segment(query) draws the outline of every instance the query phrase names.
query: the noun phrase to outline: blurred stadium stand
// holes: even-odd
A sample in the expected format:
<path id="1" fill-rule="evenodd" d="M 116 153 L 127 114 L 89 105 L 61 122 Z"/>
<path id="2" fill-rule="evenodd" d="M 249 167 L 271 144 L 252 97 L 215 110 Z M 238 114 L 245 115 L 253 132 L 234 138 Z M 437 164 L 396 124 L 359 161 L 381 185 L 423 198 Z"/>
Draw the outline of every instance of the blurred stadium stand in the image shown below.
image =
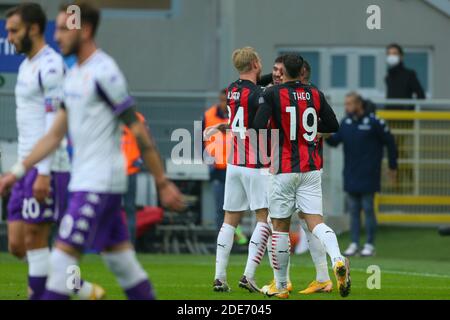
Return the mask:
<path id="1" fill-rule="evenodd" d="M 171 136 L 174 130 L 179 129 L 186 129 L 190 132 L 192 137 L 194 136 L 194 121 L 201 121 L 203 113 L 208 105 L 213 104 L 217 95 L 216 93 L 206 94 L 191 93 L 187 92 L 173 93 L 142 93 L 136 92 L 131 94 L 136 97 L 138 109 L 145 117 L 152 133 L 156 138 L 160 152 L 166 158 L 170 158 L 171 152 L 175 143 L 171 141 Z"/>

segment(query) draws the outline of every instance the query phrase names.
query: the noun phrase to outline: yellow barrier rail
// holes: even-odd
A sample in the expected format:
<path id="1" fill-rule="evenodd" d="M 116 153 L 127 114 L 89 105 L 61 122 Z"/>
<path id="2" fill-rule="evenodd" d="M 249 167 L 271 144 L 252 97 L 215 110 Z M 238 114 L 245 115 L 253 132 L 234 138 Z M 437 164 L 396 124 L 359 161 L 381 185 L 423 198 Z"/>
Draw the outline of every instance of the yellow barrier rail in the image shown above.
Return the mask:
<path id="1" fill-rule="evenodd" d="M 390 184 L 383 175 L 382 182 L 382 192 L 375 197 L 375 209 L 379 223 L 435 224 L 450 223 L 450 153 L 449 149 L 450 143 L 450 111 L 415 111 L 379 110 L 376 115 L 387 122 L 396 140 L 399 158 L 398 180 L 395 185 Z M 386 170 L 387 161 L 383 161 L 383 165 Z"/>
<path id="2" fill-rule="evenodd" d="M 416 214 L 386 213 L 380 212 L 380 206 L 383 205 L 418 205 L 416 206 L 450 205 L 450 196 L 433 196 L 393 195 L 387 195 L 377 194 L 375 198 L 375 209 L 378 222 L 383 223 L 436 223 L 434 224 L 443 223 L 450 223 L 450 214 L 414 213 Z"/>
<path id="3" fill-rule="evenodd" d="M 396 111 L 384 110 L 380 110 L 376 113 L 379 118 L 386 120 L 419 120 L 450 121 L 450 112 L 443 112 L 425 111 L 421 112 L 411 111 Z"/>
<path id="4" fill-rule="evenodd" d="M 450 205 L 450 196 L 423 196 L 405 195 L 401 196 L 397 195 L 378 195 L 378 204 L 401 205 Z"/>

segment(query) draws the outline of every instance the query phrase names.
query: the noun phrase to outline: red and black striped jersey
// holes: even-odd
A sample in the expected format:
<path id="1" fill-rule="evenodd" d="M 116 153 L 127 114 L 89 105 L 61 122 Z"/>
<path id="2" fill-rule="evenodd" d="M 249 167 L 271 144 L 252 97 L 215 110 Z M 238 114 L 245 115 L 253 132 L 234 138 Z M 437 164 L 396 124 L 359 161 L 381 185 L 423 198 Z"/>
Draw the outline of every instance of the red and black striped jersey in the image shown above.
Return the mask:
<path id="1" fill-rule="evenodd" d="M 298 81 L 293 81 L 266 89 L 260 99 L 260 106 L 253 125 L 254 129 L 262 129 L 270 119 L 272 129 L 278 133 L 278 139 L 274 139 L 274 135 L 272 132 L 271 161 L 271 171 L 275 174 L 280 173 L 307 172 L 322 169 L 323 165 L 323 141 L 317 137 L 318 132 L 325 133 L 336 132 L 339 126 L 335 114 L 327 102 L 322 92 L 314 87 L 302 84 Z"/>
<path id="2" fill-rule="evenodd" d="M 228 163 L 235 165 L 251 168 L 261 168 L 268 165 L 268 161 L 261 161 L 265 150 L 259 150 L 260 140 L 255 130 L 248 130 L 253 121 L 259 106 L 259 99 L 262 93 L 262 89 L 251 81 L 239 79 L 228 86 L 226 93 L 227 95 L 227 104 L 229 112 L 229 123 L 232 134 L 233 134 L 232 149 L 229 155 Z"/>

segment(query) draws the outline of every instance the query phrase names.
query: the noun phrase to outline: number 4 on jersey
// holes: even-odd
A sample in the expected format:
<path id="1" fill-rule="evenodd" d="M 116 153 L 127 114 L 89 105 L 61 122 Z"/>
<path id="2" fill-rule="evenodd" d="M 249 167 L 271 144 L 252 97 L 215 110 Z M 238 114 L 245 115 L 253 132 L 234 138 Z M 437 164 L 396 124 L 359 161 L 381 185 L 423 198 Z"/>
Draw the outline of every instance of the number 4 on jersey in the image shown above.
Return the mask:
<path id="1" fill-rule="evenodd" d="M 231 124 L 231 129 L 233 133 L 239 133 L 241 139 L 245 139 L 245 136 L 247 128 L 243 125 L 245 124 L 244 117 L 244 108 L 242 107 L 238 107 L 238 108 Z M 230 106 L 227 106 L 229 115 L 229 124 L 230 124 L 232 117 L 231 110 Z"/>

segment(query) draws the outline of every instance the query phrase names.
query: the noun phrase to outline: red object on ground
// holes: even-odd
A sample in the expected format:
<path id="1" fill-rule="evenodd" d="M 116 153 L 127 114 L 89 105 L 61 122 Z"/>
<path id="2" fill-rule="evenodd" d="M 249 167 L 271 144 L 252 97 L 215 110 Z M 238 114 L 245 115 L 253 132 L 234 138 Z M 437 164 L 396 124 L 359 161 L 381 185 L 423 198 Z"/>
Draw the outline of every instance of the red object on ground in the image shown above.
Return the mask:
<path id="1" fill-rule="evenodd" d="M 161 223 L 163 219 L 164 212 L 162 208 L 156 207 L 144 207 L 143 209 L 137 212 L 136 219 L 136 235 L 138 238 L 145 234 L 152 226 Z"/>

